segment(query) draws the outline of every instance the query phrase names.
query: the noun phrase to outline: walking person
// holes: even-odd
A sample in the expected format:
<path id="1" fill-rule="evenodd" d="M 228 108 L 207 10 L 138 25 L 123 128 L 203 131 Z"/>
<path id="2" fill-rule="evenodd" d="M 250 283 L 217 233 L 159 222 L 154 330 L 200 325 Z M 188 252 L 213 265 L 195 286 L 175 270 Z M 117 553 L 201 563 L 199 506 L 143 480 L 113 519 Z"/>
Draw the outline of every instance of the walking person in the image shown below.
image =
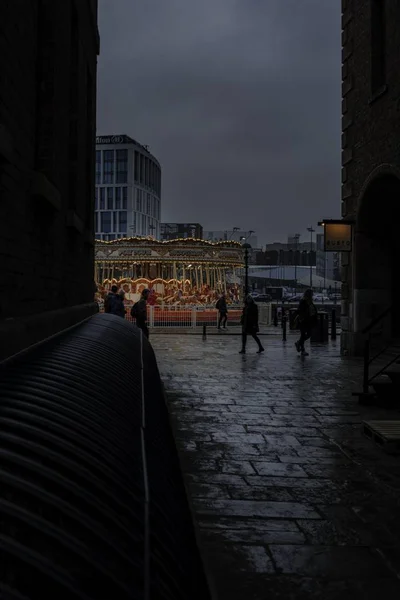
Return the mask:
<path id="1" fill-rule="evenodd" d="M 306 352 L 304 345 L 307 340 L 311 338 L 312 331 L 316 324 L 317 320 L 317 310 L 313 302 L 313 292 L 310 288 L 305 291 L 303 298 L 300 301 L 296 319 L 298 320 L 300 332 L 300 338 L 295 343 L 296 350 L 303 356 L 308 356 L 308 352 Z"/>
<path id="2" fill-rule="evenodd" d="M 223 327 L 223 329 L 226 329 L 227 319 L 228 310 L 227 308 L 226 297 L 224 293 L 223 293 L 216 303 L 216 307 L 219 312 L 218 329 L 219 331 L 221 328 L 221 324 Z"/>
<path id="3" fill-rule="evenodd" d="M 265 351 L 257 334 L 259 332 L 258 315 L 258 307 L 251 295 L 248 295 L 245 300 L 241 321 L 242 325 L 242 348 L 239 354 L 246 354 L 247 335 L 251 335 L 258 345 L 258 355 Z"/>
<path id="4" fill-rule="evenodd" d="M 131 310 L 131 317 L 136 319 L 136 323 L 137 327 L 141 329 L 146 338 L 149 339 L 149 330 L 147 324 L 147 303 L 150 292 L 150 290 L 146 289 L 142 291 L 140 300 L 134 304 Z"/>
<path id="5" fill-rule="evenodd" d="M 124 293 L 118 293 L 118 287 L 115 285 L 113 285 L 110 292 L 107 295 L 104 304 L 104 312 L 125 318 L 126 311 L 124 304 Z"/>

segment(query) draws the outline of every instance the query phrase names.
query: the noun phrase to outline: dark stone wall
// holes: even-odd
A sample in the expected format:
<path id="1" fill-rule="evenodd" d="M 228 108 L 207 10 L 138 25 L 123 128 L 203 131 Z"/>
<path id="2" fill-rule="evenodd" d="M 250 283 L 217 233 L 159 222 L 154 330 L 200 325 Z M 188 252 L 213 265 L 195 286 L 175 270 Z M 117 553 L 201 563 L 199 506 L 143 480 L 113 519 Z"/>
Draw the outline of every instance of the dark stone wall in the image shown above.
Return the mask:
<path id="1" fill-rule="evenodd" d="M 372 72 L 373 41 L 372 0 L 342 0 L 342 216 L 346 219 L 355 219 L 365 191 L 372 180 L 379 175 L 400 173 L 400 3 L 396 0 L 385 0 L 385 72 L 383 85 L 374 88 Z M 351 334 L 353 330 L 353 275 L 355 255 L 343 254 L 342 261 L 343 298 L 342 337 L 342 349 L 351 351 Z M 375 211 L 379 212 L 378 204 Z"/>
<path id="2" fill-rule="evenodd" d="M 5 319 L 18 319 L 89 303 L 93 300 L 94 225 L 93 221 L 97 54 L 99 50 L 97 23 L 97 1 L 91 0 L 1 0 L 0 5 L 0 268 L 0 332 Z"/>

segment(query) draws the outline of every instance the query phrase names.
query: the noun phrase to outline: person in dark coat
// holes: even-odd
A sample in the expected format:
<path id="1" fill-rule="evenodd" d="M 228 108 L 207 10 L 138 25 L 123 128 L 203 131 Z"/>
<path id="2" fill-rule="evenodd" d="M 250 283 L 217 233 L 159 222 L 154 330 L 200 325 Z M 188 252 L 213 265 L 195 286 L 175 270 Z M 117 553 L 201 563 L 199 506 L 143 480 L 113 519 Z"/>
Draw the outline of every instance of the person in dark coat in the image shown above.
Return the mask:
<path id="1" fill-rule="evenodd" d="M 300 338 L 295 344 L 297 351 L 304 356 L 308 355 L 305 349 L 304 344 L 311 336 L 312 331 L 316 324 L 317 320 L 317 310 L 313 302 L 313 291 L 309 289 L 305 291 L 304 295 L 299 304 L 296 320 L 298 321 L 300 332 Z"/>
<path id="2" fill-rule="evenodd" d="M 150 292 L 150 290 L 146 289 L 142 291 L 141 297 L 139 301 L 135 303 L 131 309 L 131 317 L 136 319 L 136 323 L 137 327 L 141 329 L 146 338 L 149 339 L 149 330 L 147 324 L 147 303 Z"/>
<path id="3" fill-rule="evenodd" d="M 118 287 L 115 285 L 113 285 L 105 300 L 104 307 L 104 312 L 112 314 L 125 318 L 126 311 L 124 304 L 124 295 L 121 295 L 121 293 L 118 293 Z"/>
<path id="4" fill-rule="evenodd" d="M 258 307 L 251 295 L 248 295 L 245 300 L 245 303 L 241 320 L 242 324 L 242 348 L 240 352 L 242 354 L 246 353 L 247 336 L 251 335 L 258 345 L 258 355 L 265 351 L 257 334 L 259 332 L 258 315 Z"/>
<path id="5" fill-rule="evenodd" d="M 221 328 L 221 324 L 223 327 L 223 329 L 226 329 L 228 311 L 227 306 L 225 294 L 223 293 L 219 299 L 216 304 L 216 307 L 219 312 L 219 316 L 218 327 L 219 331 Z"/>

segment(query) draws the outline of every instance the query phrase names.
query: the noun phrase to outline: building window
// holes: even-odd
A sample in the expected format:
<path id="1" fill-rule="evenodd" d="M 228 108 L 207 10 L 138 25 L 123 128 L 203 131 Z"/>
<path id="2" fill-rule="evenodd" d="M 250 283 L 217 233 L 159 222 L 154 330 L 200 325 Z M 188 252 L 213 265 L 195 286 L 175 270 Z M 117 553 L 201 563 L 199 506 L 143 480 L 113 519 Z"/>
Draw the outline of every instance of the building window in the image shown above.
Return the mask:
<path id="1" fill-rule="evenodd" d="M 380 90 L 386 84 L 386 21 L 385 0 L 371 0 L 371 90 L 373 94 Z"/>
<path id="2" fill-rule="evenodd" d="M 119 214 L 119 232 L 122 233 L 127 233 L 127 212 L 125 211 L 121 211 Z"/>
<path id="3" fill-rule="evenodd" d="M 123 187 L 122 190 L 122 207 L 125 211 L 127 208 L 127 192 L 128 188 L 127 187 Z"/>
<path id="4" fill-rule="evenodd" d="M 105 188 L 101 188 L 99 189 L 100 193 L 100 210 L 104 210 L 105 208 Z"/>
<path id="5" fill-rule="evenodd" d="M 113 210 L 113 188 L 111 187 L 107 187 L 107 210 Z"/>
<path id="6" fill-rule="evenodd" d="M 116 150 L 116 183 L 128 183 L 128 150 Z"/>
<path id="7" fill-rule="evenodd" d="M 101 183 L 101 151 L 96 151 L 96 169 L 95 174 L 96 172 L 95 178 L 95 182 L 97 185 Z"/>
<path id="8" fill-rule="evenodd" d="M 104 233 L 110 233 L 112 229 L 111 224 L 111 213 L 112 212 L 108 211 L 106 212 L 102 212 L 101 215 L 101 231 Z"/>
<path id="9" fill-rule="evenodd" d="M 98 203 L 98 199 L 99 195 L 98 188 L 95 188 L 95 210 L 98 210 L 99 208 Z"/>
<path id="10" fill-rule="evenodd" d="M 121 189 L 123 188 L 118 187 L 116 188 L 115 189 L 115 208 L 116 210 L 120 210 L 121 208 L 121 196 L 122 198 Z"/>
<path id="11" fill-rule="evenodd" d="M 132 230 L 133 228 L 133 233 L 136 233 L 137 231 L 137 214 L 135 211 L 133 214 L 133 225 Z"/>
<path id="12" fill-rule="evenodd" d="M 135 151 L 134 156 L 134 180 L 137 184 L 139 182 L 140 166 L 139 152 L 137 151 Z"/>
<path id="13" fill-rule="evenodd" d="M 94 228 L 95 232 L 98 232 L 98 214 L 100 214 L 96 211 L 94 215 Z"/>
<path id="14" fill-rule="evenodd" d="M 107 184 L 114 183 L 114 150 L 104 151 L 104 174 L 103 183 Z"/>
<path id="15" fill-rule="evenodd" d="M 142 185 L 144 185 L 144 157 L 141 153 L 139 156 L 140 156 L 139 161 L 140 159 L 139 177 L 139 183 Z"/>
<path id="16" fill-rule="evenodd" d="M 114 240 L 116 238 L 115 234 L 109 234 L 107 237 L 109 241 Z"/>
<path id="17" fill-rule="evenodd" d="M 113 218 L 112 231 L 117 232 L 118 230 L 118 212 L 114 211 L 113 214 Z"/>

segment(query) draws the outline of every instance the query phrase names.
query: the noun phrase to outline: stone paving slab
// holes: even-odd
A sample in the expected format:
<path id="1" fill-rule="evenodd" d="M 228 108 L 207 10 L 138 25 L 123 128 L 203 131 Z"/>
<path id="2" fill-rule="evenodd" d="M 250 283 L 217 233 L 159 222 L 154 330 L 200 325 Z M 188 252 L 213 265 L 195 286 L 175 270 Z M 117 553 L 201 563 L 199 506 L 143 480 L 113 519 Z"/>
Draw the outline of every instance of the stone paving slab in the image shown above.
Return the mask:
<path id="1" fill-rule="evenodd" d="M 312 348 L 305 360 L 296 354 L 290 336 L 286 344 L 274 336 L 265 339 L 266 354 L 255 355 L 256 346 L 249 340 L 247 355 L 239 355 L 239 340 L 233 336 L 194 337 L 171 334 L 152 338 L 165 387 L 178 450 L 206 567 L 215 587 L 218 600 L 332 599 L 350 600 L 400 597 L 400 458 L 386 455 L 361 434 L 361 420 L 398 418 L 398 413 L 359 406 L 351 393 L 360 389 L 362 366 L 360 361 L 340 358 L 338 342 Z"/>

